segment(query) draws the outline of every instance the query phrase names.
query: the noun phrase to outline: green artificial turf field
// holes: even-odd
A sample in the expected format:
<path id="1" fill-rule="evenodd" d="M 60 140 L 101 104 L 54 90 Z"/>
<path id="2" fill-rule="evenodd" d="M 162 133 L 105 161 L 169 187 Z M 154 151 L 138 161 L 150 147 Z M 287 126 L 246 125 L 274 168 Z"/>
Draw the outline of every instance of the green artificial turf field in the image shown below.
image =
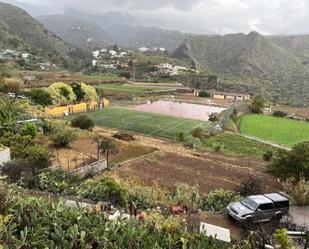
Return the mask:
<path id="1" fill-rule="evenodd" d="M 177 139 L 178 134 L 182 132 L 189 132 L 196 127 L 201 126 L 206 126 L 210 123 L 196 120 L 185 119 L 174 117 L 150 113 L 142 112 L 135 111 L 121 108 L 115 108 L 111 107 L 111 108 L 97 110 L 97 111 L 89 113 L 95 120 L 96 124 L 100 126 L 104 126 L 112 128 L 140 133 L 152 136 L 165 138 L 172 139 Z"/>
<path id="2" fill-rule="evenodd" d="M 309 141 L 309 123 L 304 121 L 300 121 L 283 118 L 278 118 L 270 116 L 260 115 L 247 115 L 241 118 L 240 128 L 241 133 L 247 135 L 252 136 L 284 145 L 288 147 L 292 147 L 297 143 L 305 141 Z"/>

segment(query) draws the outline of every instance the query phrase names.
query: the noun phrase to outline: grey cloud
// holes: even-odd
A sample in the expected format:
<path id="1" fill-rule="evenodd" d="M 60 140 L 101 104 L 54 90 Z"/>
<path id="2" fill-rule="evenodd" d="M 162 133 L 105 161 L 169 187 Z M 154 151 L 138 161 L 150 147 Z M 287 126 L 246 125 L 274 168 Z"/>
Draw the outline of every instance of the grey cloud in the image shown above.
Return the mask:
<path id="1" fill-rule="evenodd" d="M 72 9 L 89 13 L 96 14 L 111 11 L 121 11 L 129 13 L 141 23 L 148 25 L 156 25 L 165 28 L 179 29 L 188 32 L 203 32 L 206 30 L 211 30 L 217 33 L 242 32 L 249 32 L 253 30 L 267 34 L 309 34 L 309 0 L 43 0 L 17 0 L 20 1 L 44 6 L 53 14 L 62 12 L 66 9 Z"/>

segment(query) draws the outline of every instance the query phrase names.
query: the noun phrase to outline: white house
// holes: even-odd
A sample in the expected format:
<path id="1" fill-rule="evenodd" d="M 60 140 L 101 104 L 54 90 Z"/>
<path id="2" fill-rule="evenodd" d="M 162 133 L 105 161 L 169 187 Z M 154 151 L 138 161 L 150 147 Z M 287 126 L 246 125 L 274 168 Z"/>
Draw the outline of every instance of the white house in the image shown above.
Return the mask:
<path id="1" fill-rule="evenodd" d="M 107 53 L 107 49 L 105 48 L 103 49 L 101 49 L 102 54 L 103 53 Z"/>
<path id="2" fill-rule="evenodd" d="M 173 66 L 171 64 L 167 63 L 162 63 L 158 66 L 162 69 L 173 70 Z"/>
<path id="3" fill-rule="evenodd" d="M 22 53 L 21 55 L 23 59 L 28 59 L 30 55 L 29 53 Z"/>
<path id="4" fill-rule="evenodd" d="M 162 52 L 165 52 L 166 50 L 166 49 L 161 47 L 161 48 L 158 49 Z"/>
<path id="5" fill-rule="evenodd" d="M 170 75 L 178 75 L 179 73 L 179 71 L 185 71 L 189 70 L 185 67 L 181 66 L 174 66 Z"/>
<path id="6" fill-rule="evenodd" d="M 93 50 L 92 54 L 94 58 L 96 58 L 100 55 L 100 51 L 98 50 L 94 51 Z"/>
<path id="7" fill-rule="evenodd" d="M 92 60 L 92 66 L 96 66 L 98 62 L 98 60 Z"/>
<path id="8" fill-rule="evenodd" d="M 144 47 L 140 47 L 139 50 L 141 52 L 145 52 L 149 51 L 149 48 Z"/>
<path id="9" fill-rule="evenodd" d="M 118 53 L 117 52 L 113 50 L 109 50 L 109 54 L 113 56 L 114 56 Z"/>
<path id="10" fill-rule="evenodd" d="M 10 161 L 11 159 L 11 157 L 10 148 L 5 147 L 1 145 L 0 146 L 0 165 L 2 165 L 2 164 Z"/>

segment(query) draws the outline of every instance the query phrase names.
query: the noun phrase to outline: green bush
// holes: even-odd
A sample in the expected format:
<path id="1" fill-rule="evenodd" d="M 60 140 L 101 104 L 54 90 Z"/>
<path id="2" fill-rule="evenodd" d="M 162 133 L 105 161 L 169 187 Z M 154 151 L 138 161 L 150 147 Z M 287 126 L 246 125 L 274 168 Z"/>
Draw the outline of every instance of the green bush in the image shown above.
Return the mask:
<path id="1" fill-rule="evenodd" d="M 218 189 L 210 193 L 204 197 L 202 202 L 201 209 L 205 211 L 209 211 L 223 213 L 223 214 L 227 212 L 226 209 L 227 205 L 231 202 L 238 201 L 240 198 L 240 196 L 234 192 L 222 189 Z"/>
<path id="2" fill-rule="evenodd" d="M 282 111 L 274 111 L 272 115 L 276 117 L 286 117 L 287 115 L 287 113 Z"/>
<path id="3" fill-rule="evenodd" d="M 191 135 L 195 138 L 203 139 L 201 138 L 203 138 L 204 129 L 201 127 L 197 127 L 191 131 Z"/>
<path id="4" fill-rule="evenodd" d="M 28 96 L 36 105 L 47 106 L 52 104 L 52 100 L 50 95 L 47 91 L 46 89 L 42 88 L 33 88 L 26 92 L 26 96 Z"/>
<path id="5" fill-rule="evenodd" d="M 34 138 L 35 137 L 37 133 L 37 129 L 35 125 L 36 124 L 30 123 L 26 123 L 22 128 L 20 132 L 21 135 L 24 136 L 31 136 L 31 138 Z"/>
<path id="6" fill-rule="evenodd" d="M 269 150 L 267 151 L 263 154 L 263 159 L 264 161 L 268 161 L 268 162 L 272 160 L 273 156 L 273 151 Z"/>
<path id="7" fill-rule="evenodd" d="M 72 127 L 81 128 L 79 129 L 88 130 L 93 130 L 91 129 L 95 126 L 95 122 L 93 118 L 93 117 L 87 114 L 83 114 L 73 118 L 71 122 Z"/>
<path id="8" fill-rule="evenodd" d="M 94 201 L 109 201 L 113 203 L 122 207 L 123 207 L 127 206 L 128 202 L 129 195 L 128 194 L 128 190 L 119 184 L 114 180 L 112 178 L 104 177 L 99 182 L 91 180 L 89 180 L 79 186 L 77 192 L 81 197 L 93 200 Z"/>
<path id="9" fill-rule="evenodd" d="M 208 92 L 204 91 L 200 91 L 199 93 L 199 97 L 207 97 L 207 98 L 211 97 L 211 94 Z"/>
<path id="10" fill-rule="evenodd" d="M 77 134 L 75 130 L 75 129 L 68 127 L 63 127 L 63 129 L 61 129 L 57 128 L 53 133 L 51 136 L 51 139 L 56 146 L 64 147 L 67 146 L 77 138 Z"/>

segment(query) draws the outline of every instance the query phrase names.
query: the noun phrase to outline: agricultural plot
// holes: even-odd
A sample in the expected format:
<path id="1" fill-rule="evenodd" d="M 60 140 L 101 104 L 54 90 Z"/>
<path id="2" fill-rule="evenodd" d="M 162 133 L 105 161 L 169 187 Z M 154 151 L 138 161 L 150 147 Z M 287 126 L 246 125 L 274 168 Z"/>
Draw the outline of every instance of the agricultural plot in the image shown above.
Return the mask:
<path id="1" fill-rule="evenodd" d="M 196 120 L 186 119 L 156 114 L 143 112 L 139 112 L 131 110 L 118 108 L 111 108 L 107 109 L 102 109 L 89 114 L 95 119 L 97 125 L 102 126 L 140 133 L 145 134 L 151 136 L 159 137 L 171 139 L 176 139 L 178 134 L 182 132 L 185 133 L 189 133 L 194 128 L 203 126 L 205 127 L 209 125 L 209 123 Z"/>
<path id="2" fill-rule="evenodd" d="M 240 129 L 241 133 L 247 135 L 252 136 L 284 145 L 288 147 L 292 147 L 297 143 L 305 141 L 309 141 L 309 123 L 302 121 L 298 121 L 285 118 L 278 118 L 270 116 L 258 115 L 248 115 L 241 118 Z"/>
<path id="3" fill-rule="evenodd" d="M 159 92 L 172 91 L 176 89 L 160 87 L 155 87 L 151 85 L 149 87 L 147 86 L 132 85 L 126 84 L 102 84 L 97 86 L 95 87 L 98 88 L 102 88 L 102 89 L 114 92 L 129 93 L 136 93 L 136 94 L 152 92 L 154 93 Z"/>
<path id="4" fill-rule="evenodd" d="M 124 180 L 130 177 L 140 178 L 143 181 L 149 184 L 158 184 L 165 188 L 174 188 L 177 183 L 186 183 L 190 185 L 198 185 L 201 193 L 208 193 L 214 190 L 221 188 L 228 190 L 238 191 L 239 187 L 243 181 L 247 180 L 251 177 L 261 182 L 265 192 L 275 192 L 283 190 L 280 183 L 273 177 L 266 173 L 266 162 L 249 157 L 225 155 L 220 153 L 212 153 L 212 152 L 200 154 L 200 158 L 172 153 L 163 153 L 157 152 L 149 157 L 136 160 L 125 164 L 115 170 L 114 173 Z"/>

